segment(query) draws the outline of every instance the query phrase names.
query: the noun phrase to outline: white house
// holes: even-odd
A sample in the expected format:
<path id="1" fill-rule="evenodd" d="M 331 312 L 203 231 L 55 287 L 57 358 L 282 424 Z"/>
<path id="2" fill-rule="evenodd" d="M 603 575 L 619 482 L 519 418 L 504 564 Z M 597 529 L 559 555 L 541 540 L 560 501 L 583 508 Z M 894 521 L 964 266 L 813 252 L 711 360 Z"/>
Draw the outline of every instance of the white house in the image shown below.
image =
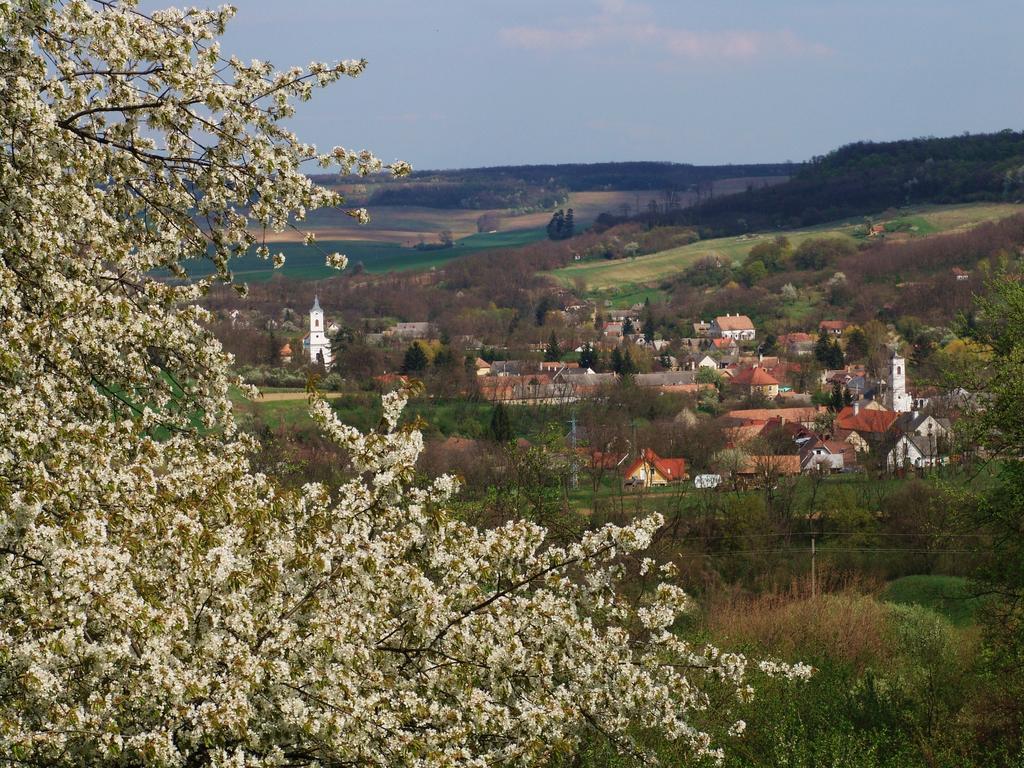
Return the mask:
<path id="1" fill-rule="evenodd" d="M 935 438 L 911 434 L 904 434 L 898 440 L 892 450 L 888 453 L 887 462 L 889 470 L 895 470 L 901 468 L 921 468 L 937 466 L 946 462 L 946 457 L 941 455 L 937 447 Z"/>
<path id="2" fill-rule="evenodd" d="M 713 338 L 728 338 L 736 340 L 753 340 L 756 334 L 755 327 L 748 316 L 739 314 L 735 315 L 728 314 L 724 316 L 716 317 L 710 324 L 708 335 Z"/>

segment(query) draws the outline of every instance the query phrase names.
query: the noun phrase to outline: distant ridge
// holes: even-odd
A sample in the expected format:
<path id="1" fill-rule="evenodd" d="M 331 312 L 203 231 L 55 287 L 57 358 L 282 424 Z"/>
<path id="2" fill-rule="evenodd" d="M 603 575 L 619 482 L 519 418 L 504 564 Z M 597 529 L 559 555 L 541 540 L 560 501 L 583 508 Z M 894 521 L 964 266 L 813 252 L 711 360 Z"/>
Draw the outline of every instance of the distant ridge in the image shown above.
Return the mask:
<path id="1" fill-rule="evenodd" d="M 312 178 L 319 183 L 341 189 L 351 204 L 474 209 L 502 208 L 521 209 L 548 209 L 562 203 L 569 192 L 643 190 L 648 191 L 697 192 L 714 182 L 726 179 L 746 178 L 753 182 L 776 183 L 795 174 L 802 166 L 792 163 L 777 163 L 704 166 L 656 161 L 632 161 L 626 162 L 582 163 L 502 166 L 462 169 L 417 171 L 403 179 L 396 180 L 384 175 L 360 179 L 340 179 L 336 176 L 319 175 Z"/>
<path id="2" fill-rule="evenodd" d="M 1015 202 L 1024 199 L 1024 132 L 1007 130 L 996 133 L 937 138 L 929 137 L 887 142 L 856 142 L 804 163 L 786 183 L 705 201 L 693 207 L 654 214 L 642 213 L 632 218 L 652 223 L 697 226 L 704 236 L 738 234 L 743 232 L 802 227 L 879 213 L 887 209 L 909 205 L 981 202 Z M 609 225 L 624 219 L 608 216 L 603 223 Z"/>

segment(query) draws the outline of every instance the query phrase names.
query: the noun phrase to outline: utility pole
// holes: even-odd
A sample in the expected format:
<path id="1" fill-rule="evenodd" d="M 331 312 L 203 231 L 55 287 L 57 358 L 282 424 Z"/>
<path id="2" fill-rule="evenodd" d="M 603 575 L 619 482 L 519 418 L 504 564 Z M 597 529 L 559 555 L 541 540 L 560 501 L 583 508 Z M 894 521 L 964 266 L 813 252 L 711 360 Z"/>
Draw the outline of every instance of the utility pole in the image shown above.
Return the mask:
<path id="1" fill-rule="evenodd" d="M 812 534 L 811 539 L 811 587 L 812 599 L 816 597 L 816 557 L 815 538 Z"/>
<path id="2" fill-rule="evenodd" d="M 578 489 L 578 467 L 577 444 L 577 422 L 575 413 L 573 413 L 569 422 L 570 426 L 570 443 L 572 454 L 570 462 L 571 469 L 570 480 L 570 485 L 573 490 Z"/>

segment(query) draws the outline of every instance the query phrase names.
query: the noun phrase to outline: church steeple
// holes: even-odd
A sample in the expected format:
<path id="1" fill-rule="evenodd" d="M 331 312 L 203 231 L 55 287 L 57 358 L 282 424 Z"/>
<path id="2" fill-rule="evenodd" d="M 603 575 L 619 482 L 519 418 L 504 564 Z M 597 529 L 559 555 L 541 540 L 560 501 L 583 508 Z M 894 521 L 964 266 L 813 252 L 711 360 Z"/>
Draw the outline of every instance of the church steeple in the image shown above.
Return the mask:
<path id="1" fill-rule="evenodd" d="M 326 328 L 324 318 L 324 313 L 319 303 L 318 294 L 315 294 L 314 303 L 309 312 L 309 333 L 307 337 L 310 361 L 314 363 L 321 362 L 324 366 L 329 366 L 331 362 L 330 342 L 326 335 Z"/>

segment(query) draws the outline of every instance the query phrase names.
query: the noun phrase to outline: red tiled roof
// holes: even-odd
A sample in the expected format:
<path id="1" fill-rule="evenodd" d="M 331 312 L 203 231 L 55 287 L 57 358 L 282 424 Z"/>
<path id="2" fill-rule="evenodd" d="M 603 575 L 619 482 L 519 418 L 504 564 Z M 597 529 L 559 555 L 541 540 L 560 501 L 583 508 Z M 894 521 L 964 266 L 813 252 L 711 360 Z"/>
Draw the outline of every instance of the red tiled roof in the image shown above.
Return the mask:
<path id="1" fill-rule="evenodd" d="M 826 408 L 819 406 L 800 407 L 771 409 L 767 408 L 755 409 L 745 409 L 729 411 L 725 415 L 731 418 L 747 421 L 756 420 L 764 420 L 779 418 L 786 421 L 805 422 L 813 421 L 818 414 L 824 412 Z"/>
<path id="2" fill-rule="evenodd" d="M 899 414 L 892 411 L 861 408 L 856 415 L 852 406 L 847 406 L 838 413 L 834 425 L 836 429 L 850 430 L 862 433 L 884 434 L 890 430 L 896 421 Z"/>
<path id="3" fill-rule="evenodd" d="M 640 458 L 634 461 L 625 472 L 626 476 L 630 475 L 645 463 L 649 464 L 668 481 L 672 481 L 685 479 L 687 475 L 685 458 L 663 458 L 659 456 L 651 449 L 644 449 Z"/>
<path id="4" fill-rule="evenodd" d="M 819 329 L 828 330 L 843 330 L 851 325 L 849 322 L 842 320 L 822 320 L 819 325 Z"/>
<path id="5" fill-rule="evenodd" d="M 715 322 L 721 330 L 732 331 L 753 330 L 754 326 L 749 317 L 744 315 L 730 315 L 715 317 Z"/>
<path id="6" fill-rule="evenodd" d="M 755 366 L 755 367 L 745 369 L 737 373 L 732 379 L 732 383 L 748 386 L 777 386 L 780 382 L 776 379 L 763 368 Z"/>
<path id="7" fill-rule="evenodd" d="M 736 341 L 731 338 L 716 338 L 712 340 L 712 346 L 717 349 L 734 347 L 737 346 Z"/>

